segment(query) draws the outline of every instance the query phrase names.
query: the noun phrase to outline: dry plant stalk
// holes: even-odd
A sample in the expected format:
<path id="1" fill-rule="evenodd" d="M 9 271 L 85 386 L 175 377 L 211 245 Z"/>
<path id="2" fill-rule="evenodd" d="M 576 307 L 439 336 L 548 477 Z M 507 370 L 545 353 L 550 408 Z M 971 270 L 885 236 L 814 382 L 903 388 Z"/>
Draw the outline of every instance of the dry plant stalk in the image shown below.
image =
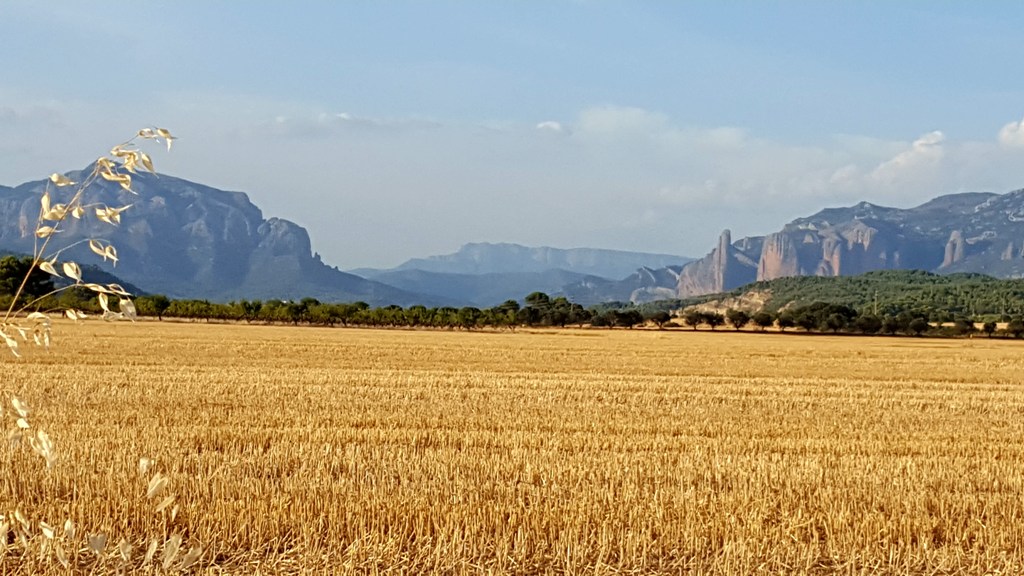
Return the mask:
<path id="1" fill-rule="evenodd" d="M 156 174 L 151 157 L 137 146 L 137 141 L 148 140 L 165 143 L 169 151 L 175 137 L 164 128 L 144 128 L 131 139 L 112 148 L 107 156 L 99 158 L 82 182 L 75 182 L 57 172 L 50 176 L 40 200 L 40 209 L 34 232 L 35 242 L 31 263 L 0 321 L 0 337 L 15 357 L 21 357 L 19 343 L 30 341 L 39 347 L 50 348 L 53 311 L 31 310 L 44 299 L 71 287 L 81 287 L 95 293 L 105 319 L 135 319 L 136 313 L 130 294 L 117 283 L 100 284 L 83 281 L 81 266 L 77 262 L 62 259 L 61 255 L 70 248 L 84 243 L 99 257 L 116 265 L 119 256 L 114 245 L 99 239 L 87 238 L 53 249 L 54 240 L 60 237 L 68 218 L 79 219 L 95 217 L 98 221 L 113 226 L 120 225 L 121 214 L 132 205 L 116 206 L 86 202 L 86 191 L 98 180 L 113 182 L 134 195 L 131 177 L 141 169 Z M 15 503 L 13 510 L 0 515 L 0 566 L 13 561 L 30 573 L 40 573 L 55 565 L 65 569 L 103 571 L 113 567 L 120 572 L 151 566 L 160 572 L 179 572 L 194 566 L 202 556 L 202 548 L 197 546 L 182 554 L 182 535 L 177 532 L 151 539 L 145 556 L 133 554 L 134 545 L 123 537 L 114 550 L 109 548 L 106 532 L 81 533 L 69 517 L 64 521 L 62 530 L 42 519 L 44 513 L 33 514 L 29 504 L 18 501 L 29 499 L 32 485 L 44 490 L 53 476 L 33 477 L 40 471 L 24 460 L 17 448 L 26 441 L 32 452 L 43 458 L 46 472 L 52 474 L 58 455 L 48 433 L 30 423 L 30 408 L 23 399 L 12 393 L 8 396 L 12 409 L 5 412 L 13 422 L 8 435 L 9 447 L 5 455 L 8 474 L 17 473 L 17 480 L 8 482 L 8 487 L 21 487 L 14 494 L 4 495 L 4 500 Z M 161 518 L 165 527 L 174 527 L 179 511 L 169 487 L 169 477 L 156 471 L 148 481 L 145 498 L 155 502 L 151 512 Z M 71 283 L 25 302 L 21 299 L 31 276 L 37 269 Z M 77 309 L 65 309 L 61 314 L 75 321 L 83 320 L 87 314 Z M 144 457 L 139 463 L 140 474 L 146 477 L 155 462 Z M 153 565 L 154 556 L 159 548 L 163 548 L 159 565 Z M 0 419 L 6 415 L 0 406 Z"/>

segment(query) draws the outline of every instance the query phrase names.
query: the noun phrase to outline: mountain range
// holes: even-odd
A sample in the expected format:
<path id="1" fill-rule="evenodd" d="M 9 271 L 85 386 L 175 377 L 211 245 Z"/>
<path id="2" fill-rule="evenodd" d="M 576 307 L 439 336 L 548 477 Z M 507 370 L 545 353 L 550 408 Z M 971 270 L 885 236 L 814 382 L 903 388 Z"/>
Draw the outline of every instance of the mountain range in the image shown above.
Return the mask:
<path id="1" fill-rule="evenodd" d="M 128 283 L 176 298 L 202 298 L 214 300 L 315 298 L 329 302 L 364 301 L 372 305 L 492 306 L 539 291 L 587 305 L 610 301 L 644 302 L 724 292 L 755 281 L 792 276 L 847 276 L 874 270 L 916 269 L 939 273 L 976 272 L 1003 278 L 1024 277 L 1024 189 L 1007 193 L 974 192 L 941 196 L 909 210 L 864 202 L 848 207 L 830 208 L 786 224 L 778 232 L 735 240 L 727 229 L 705 257 L 695 260 L 680 256 L 584 248 L 564 249 L 488 243 L 467 244 L 452 254 L 413 259 L 391 269 L 362 269 L 345 272 L 324 263 L 312 248 L 307 230 L 291 221 L 265 216 L 245 193 L 224 191 L 167 175 L 138 174 L 133 180 L 134 196 L 115 183 L 98 180 L 87 190 L 87 204 L 131 207 L 120 226 L 111 226 L 88 218 L 68 220 L 60 235 L 63 245 L 73 245 L 61 257 L 88 263 L 95 260 L 82 238 L 110 240 L 120 252 L 116 269 L 105 267 Z M 32 253 L 40 198 L 48 182 L 44 180 L 0 189 L 0 251 Z M 89 169 L 66 174 L 71 180 L 82 181 Z"/>
<path id="2" fill-rule="evenodd" d="M 724 231 L 710 254 L 683 267 L 676 286 L 677 297 L 686 297 L 726 291 L 751 282 L 793 276 L 848 276 L 875 270 L 914 269 L 939 273 L 974 272 L 1001 278 L 1014 278 L 1024 276 L 1024 189 L 1002 194 L 979 192 L 944 195 L 910 209 L 891 208 L 863 202 L 850 207 L 825 209 L 811 216 L 794 220 L 775 233 L 732 241 L 730 231 Z"/>
<path id="3" fill-rule="evenodd" d="M 71 246 L 61 257 L 88 264 L 96 258 L 80 240 L 92 238 L 108 241 L 117 247 L 120 260 L 116 267 L 101 265 L 120 278 L 151 293 L 162 293 L 174 298 L 195 298 L 222 301 L 241 299 L 297 299 L 310 296 L 326 302 L 364 301 L 372 305 L 493 306 L 540 290 L 556 296 L 571 292 L 580 303 L 594 303 L 603 299 L 627 299 L 641 286 L 635 270 L 678 269 L 691 259 L 677 256 L 582 248 L 527 247 L 514 244 L 468 244 L 453 254 L 411 260 L 392 270 L 363 269 L 351 274 L 327 265 L 314 253 L 306 229 L 282 218 L 266 218 L 245 193 L 225 191 L 171 176 L 141 173 L 133 177 L 133 195 L 114 183 L 98 179 L 87 190 L 85 201 L 89 205 L 131 206 L 119 227 L 88 218 L 68 220 L 59 236 L 61 246 Z M 0 186 L 0 250 L 18 253 L 31 253 L 35 244 L 35 224 L 46 179 L 11 187 Z M 65 174 L 73 181 L 84 181 L 92 167 Z"/>

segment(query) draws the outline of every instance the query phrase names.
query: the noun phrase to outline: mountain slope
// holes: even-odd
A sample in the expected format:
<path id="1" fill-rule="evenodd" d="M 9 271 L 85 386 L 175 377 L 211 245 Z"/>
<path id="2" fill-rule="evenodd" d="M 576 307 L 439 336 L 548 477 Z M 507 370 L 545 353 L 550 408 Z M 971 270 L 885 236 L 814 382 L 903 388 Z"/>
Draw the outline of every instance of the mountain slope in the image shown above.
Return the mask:
<path id="1" fill-rule="evenodd" d="M 109 240 L 117 247 L 120 259 L 116 269 L 106 268 L 123 279 L 154 293 L 164 293 L 175 298 L 206 298 L 221 301 L 240 298 L 269 298 L 292 299 L 309 296 L 326 301 L 347 301 L 362 300 L 374 305 L 431 304 L 433 299 L 374 282 L 329 267 L 312 254 L 308 233 L 300 226 L 279 218 L 266 219 L 245 193 L 225 191 L 165 175 L 139 174 L 132 179 L 136 196 L 121 189 L 117 184 L 99 180 L 87 190 L 86 203 L 116 207 L 131 204 L 123 216 L 122 225 L 114 227 L 91 218 L 69 219 L 58 246 L 67 246 L 87 237 Z M 17 252 L 33 252 L 34 227 L 46 181 L 38 181 L 0 190 L 0 248 Z M 72 247 L 62 256 L 85 263 L 96 261 L 85 245 Z M 66 174 L 73 180 L 81 181 L 88 173 L 81 171 Z"/>
<path id="2" fill-rule="evenodd" d="M 885 207 L 863 202 L 851 207 L 825 209 L 811 216 L 795 220 L 776 233 L 732 242 L 727 230 L 707 256 L 684 267 L 677 285 L 677 296 L 681 298 L 729 290 L 750 282 L 793 276 L 848 276 L 875 270 L 917 269 L 941 273 L 976 272 L 1006 278 L 1024 276 L 1024 189 L 1005 194 L 967 193 L 946 195 L 909 209 Z"/>
<path id="3" fill-rule="evenodd" d="M 547 247 L 530 247 L 508 243 L 471 243 L 463 245 L 456 253 L 411 259 L 392 270 L 420 270 L 428 272 L 463 274 L 490 274 L 531 272 L 536 273 L 557 270 L 612 279 L 624 278 L 642 267 L 657 268 L 684 264 L 692 259 L 673 255 L 586 248 L 563 249 Z M 359 270 L 353 272 L 366 274 L 372 278 L 383 270 Z"/>

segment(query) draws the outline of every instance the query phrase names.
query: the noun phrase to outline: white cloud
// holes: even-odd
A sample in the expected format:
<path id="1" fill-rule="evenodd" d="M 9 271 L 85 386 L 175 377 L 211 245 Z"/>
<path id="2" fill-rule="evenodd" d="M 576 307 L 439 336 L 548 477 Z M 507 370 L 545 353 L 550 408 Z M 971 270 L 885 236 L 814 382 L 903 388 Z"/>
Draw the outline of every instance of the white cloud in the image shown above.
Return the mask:
<path id="1" fill-rule="evenodd" d="M 1001 145 L 1008 147 L 1024 147 L 1024 120 L 1008 123 L 998 132 L 998 140 Z"/>
<path id="2" fill-rule="evenodd" d="M 600 134 L 619 134 L 636 133 L 650 135 L 664 130 L 668 124 L 668 118 L 664 115 L 648 111 L 641 108 L 629 107 L 603 106 L 585 109 L 579 114 L 578 127 L 581 132 Z"/>
<path id="3" fill-rule="evenodd" d="M 535 127 L 537 130 L 558 133 L 565 133 L 567 130 L 563 124 L 559 122 L 555 121 L 545 121 L 538 123 Z"/>
<path id="4" fill-rule="evenodd" d="M 898 180 L 914 179 L 934 173 L 937 166 L 944 156 L 945 152 L 943 146 L 945 138 L 941 131 L 933 131 L 920 137 L 912 143 L 909 148 L 901 152 L 894 157 L 880 164 L 871 174 L 872 179 L 884 183 L 892 183 Z"/>

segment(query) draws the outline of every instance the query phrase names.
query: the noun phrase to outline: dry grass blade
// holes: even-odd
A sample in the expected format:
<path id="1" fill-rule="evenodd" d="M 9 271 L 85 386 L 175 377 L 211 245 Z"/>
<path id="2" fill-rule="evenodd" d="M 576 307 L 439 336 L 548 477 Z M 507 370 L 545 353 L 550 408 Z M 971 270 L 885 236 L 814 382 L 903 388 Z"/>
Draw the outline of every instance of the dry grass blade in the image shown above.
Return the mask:
<path id="1" fill-rule="evenodd" d="M 118 545 L 118 549 L 120 556 L 123 561 L 127 563 L 131 560 L 132 548 L 131 544 L 126 540 L 122 538 Z"/>
<path id="2" fill-rule="evenodd" d="M 162 500 L 155 508 L 154 511 L 158 513 L 165 509 L 173 503 L 175 499 L 175 495 L 169 495 Z"/>
<path id="3" fill-rule="evenodd" d="M 53 544 L 55 554 L 59 563 L 66 569 L 70 568 L 70 561 L 62 545 L 59 541 L 55 541 Z"/>
<path id="4" fill-rule="evenodd" d="M 200 546 L 195 546 L 190 549 L 188 553 L 185 554 L 176 568 L 179 571 L 183 571 L 188 569 L 198 562 L 198 561 L 202 555 L 203 550 Z"/>
<path id="5" fill-rule="evenodd" d="M 162 555 L 161 560 L 162 567 L 165 571 L 170 569 L 179 552 L 182 538 L 180 534 L 175 533 L 166 541 Z"/>
<path id="6" fill-rule="evenodd" d="M 76 531 L 74 523 L 69 519 L 67 519 L 64 524 L 64 529 L 65 537 L 69 540 L 73 541 L 76 535 Z"/>
<path id="7" fill-rule="evenodd" d="M 168 483 L 168 478 L 160 473 L 158 472 L 149 480 L 146 496 L 149 500 L 158 496 L 165 490 Z"/>
<path id="8" fill-rule="evenodd" d="M 15 396 L 12 396 L 11 401 L 12 406 L 21 417 L 27 417 L 30 412 L 30 409 L 27 404 Z"/>
<path id="9" fill-rule="evenodd" d="M 148 548 L 147 549 L 143 562 L 143 566 L 147 566 L 151 564 L 157 550 L 159 546 L 159 541 L 156 539 L 152 539 Z"/>

